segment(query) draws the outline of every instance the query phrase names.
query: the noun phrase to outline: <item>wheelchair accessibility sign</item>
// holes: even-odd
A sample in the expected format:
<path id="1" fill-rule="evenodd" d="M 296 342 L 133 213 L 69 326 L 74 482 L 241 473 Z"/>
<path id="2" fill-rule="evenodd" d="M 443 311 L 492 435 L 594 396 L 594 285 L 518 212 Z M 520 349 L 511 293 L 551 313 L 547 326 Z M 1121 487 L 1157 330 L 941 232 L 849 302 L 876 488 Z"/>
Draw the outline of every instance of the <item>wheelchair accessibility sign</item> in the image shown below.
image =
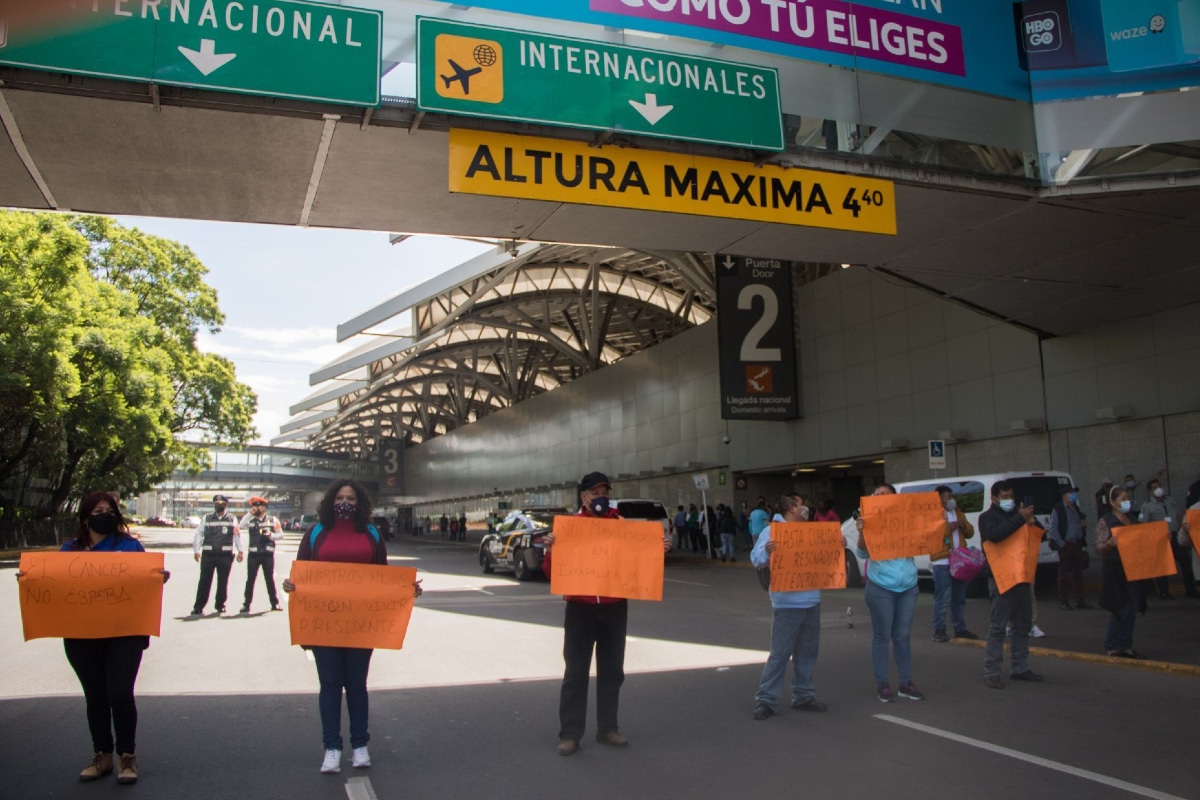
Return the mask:
<path id="1" fill-rule="evenodd" d="M 945 440 L 928 440 L 929 466 L 931 470 L 937 470 L 946 469 L 947 465 L 945 453 Z"/>

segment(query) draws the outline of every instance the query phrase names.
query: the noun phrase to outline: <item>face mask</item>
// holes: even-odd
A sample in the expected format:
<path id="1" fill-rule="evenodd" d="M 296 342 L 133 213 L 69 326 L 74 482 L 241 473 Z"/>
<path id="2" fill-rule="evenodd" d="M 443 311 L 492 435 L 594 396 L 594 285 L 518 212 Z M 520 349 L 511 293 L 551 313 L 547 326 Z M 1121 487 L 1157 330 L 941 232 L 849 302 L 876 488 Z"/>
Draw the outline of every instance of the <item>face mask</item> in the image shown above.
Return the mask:
<path id="1" fill-rule="evenodd" d="M 956 501 L 952 498 L 948 500 L 946 505 L 946 509 L 950 511 L 954 511 L 957 506 Z"/>
<path id="2" fill-rule="evenodd" d="M 224 513 L 226 509 L 226 506 L 222 504 L 219 504 L 214 506 L 216 514 L 220 515 Z"/>
<path id="3" fill-rule="evenodd" d="M 1160 487 L 1155 489 L 1153 494 L 1157 498 L 1161 498 L 1165 495 L 1165 491 Z"/>
<path id="4" fill-rule="evenodd" d="M 1119 508 L 1122 513 L 1128 513 L 1131 508 L 1131 502 L 1128 500 L 1124 500 L 1119 504 Z"/>
<path id="5" fill-rule="evenodd" d="M 1137 484 L 1133 481 L 1127 481 L 1125 484 L 1126 488 L 1131 489 L 1135 488 Z"/>
<path id="6" fill-rule="evenodd" d="M 352 519 L 356 511 L 356 504 L 344 501 L 340 501 L 333 504 L 333 510 L 338 519 Z"/>
<path id="7" fill-rule="evenodd" d="M 101 513 L 89 517 L 88 526 L 92 531 L 102 536 L 107 536 L 117 532 L 117 519 L 115 515 L 110 513 Z"/>
<path id="8" fill-rule="evenodd" d="M 1003 511 L 1007 512 L 1011 512 L 1015 507 L 1015 501 L 1012 499 L 1003 499 L 999 501 L 999 506 Z"/>
<path id="9" fill-rule="evenodd" d="M 1072 493 L 1068 495 L 1069 503 L 1073 504 L 1077 503 L 1078 499 L 1077 493 Z"/>
<path id="10" fill-rule="evenodd" d="M 608 513 L 610 506 L 608 497 L 604 496 L 599 496 L 592 499 L 588 504 L 588 508 L 591 513 L 596 516 L 604 516 Z"/>

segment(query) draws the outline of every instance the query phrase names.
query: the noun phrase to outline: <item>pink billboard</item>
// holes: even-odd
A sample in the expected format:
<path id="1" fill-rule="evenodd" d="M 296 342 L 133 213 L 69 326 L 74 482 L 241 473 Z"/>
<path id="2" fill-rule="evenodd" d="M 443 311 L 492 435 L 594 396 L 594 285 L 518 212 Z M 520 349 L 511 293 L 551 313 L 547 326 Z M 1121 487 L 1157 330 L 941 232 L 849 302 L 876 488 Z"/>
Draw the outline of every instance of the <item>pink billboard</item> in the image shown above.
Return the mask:
<path id="1" fill-rule="evenodd" d="M 950 24 L 839 0 L 589 0 L 589 8 L 593 11 L 693 26 L 715 31 L 901 65 L 916 69 L 958 76 L 966 76 L 964 47 L 961 28 Z"/>

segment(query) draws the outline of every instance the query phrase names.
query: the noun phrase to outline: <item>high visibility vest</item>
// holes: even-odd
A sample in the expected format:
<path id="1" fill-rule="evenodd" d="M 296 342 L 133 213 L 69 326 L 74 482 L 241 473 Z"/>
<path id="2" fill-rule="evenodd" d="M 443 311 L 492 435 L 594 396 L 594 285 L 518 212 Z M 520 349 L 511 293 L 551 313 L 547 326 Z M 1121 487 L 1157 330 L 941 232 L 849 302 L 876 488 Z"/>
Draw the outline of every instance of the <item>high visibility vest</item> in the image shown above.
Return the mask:
<path id="1" fill-rule="evenodd" d="M 202 550 L 212 552 L 227 552 L 232 550 L 235 521 L 229 513 L 219 515 L 212 513 L 205 516 L 203 520 Z"/>

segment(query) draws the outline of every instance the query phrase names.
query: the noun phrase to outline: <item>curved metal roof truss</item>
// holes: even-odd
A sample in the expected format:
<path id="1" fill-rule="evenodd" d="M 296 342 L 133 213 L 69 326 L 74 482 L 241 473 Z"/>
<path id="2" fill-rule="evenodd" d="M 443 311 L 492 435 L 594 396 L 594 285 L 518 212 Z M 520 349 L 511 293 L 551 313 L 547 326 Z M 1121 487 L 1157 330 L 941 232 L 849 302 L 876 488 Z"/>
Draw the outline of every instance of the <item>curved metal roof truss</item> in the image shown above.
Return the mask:
<path id="1" fill-rule="evenodd" d="M 412 346 L 382 356 L 369 364 L 367 385 L 334 399 L 329 407 L 336 411 L 311 438 L 311 447 L 368 456 L 382 439 L 402 439 L 415 444 L 471 423 L 491 413 L 561 385 L 656 344 L 708 320 L 715 313 L 712 268 L 691 253 L 643 253 L 626 249 L 544 244 L 490 270 L 460 282 L 397 312 L 412 314 Z"/>

